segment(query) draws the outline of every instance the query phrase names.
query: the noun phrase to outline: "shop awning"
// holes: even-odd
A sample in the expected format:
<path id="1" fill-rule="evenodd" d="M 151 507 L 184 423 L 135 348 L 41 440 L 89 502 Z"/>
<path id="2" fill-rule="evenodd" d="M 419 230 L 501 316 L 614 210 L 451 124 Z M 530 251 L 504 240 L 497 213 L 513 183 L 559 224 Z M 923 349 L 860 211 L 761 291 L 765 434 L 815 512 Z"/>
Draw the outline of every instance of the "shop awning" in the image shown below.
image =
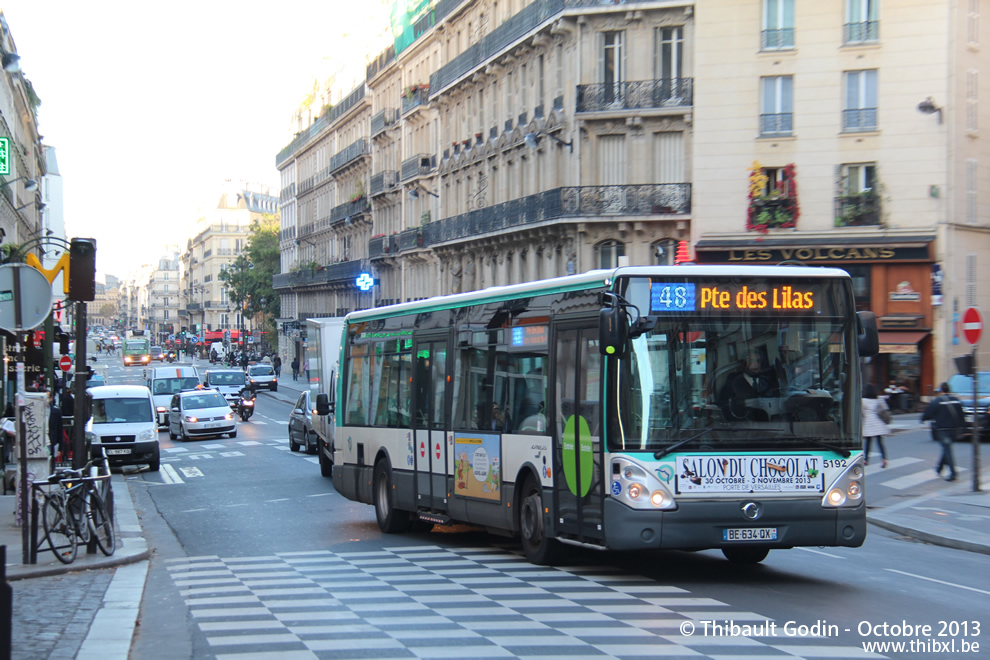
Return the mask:
<path id="1" fill-rule="evenodd" d="M 879 334 L 880 353 L 897 354 L 911 354 L 917 352 L 917 344 L 926 337 L 929 333 L 920 331 L 908 332 L 900 332 L 880 331 Z"/>

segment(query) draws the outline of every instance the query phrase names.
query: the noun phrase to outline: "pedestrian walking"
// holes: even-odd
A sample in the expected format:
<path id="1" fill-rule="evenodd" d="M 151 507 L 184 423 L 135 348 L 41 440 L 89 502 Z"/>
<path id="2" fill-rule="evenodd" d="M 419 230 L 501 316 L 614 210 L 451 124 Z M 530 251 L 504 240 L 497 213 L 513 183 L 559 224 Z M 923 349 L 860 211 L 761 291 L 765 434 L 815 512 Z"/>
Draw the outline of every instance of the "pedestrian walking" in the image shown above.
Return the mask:
<path id="1" fill-rule="evenodd" d="M 63 458 L 62 454 L 68 450 L 68 446 L 64 441 L 65 432 L 63 428 L 62 410 L 56 405 L 54 393 L 49 392 L 49 431 L 50 455 L 54 458 L 56 462 L 61 462 Z"/>
<path id="2" fill-rule="evenodd" d="M 273 359 L 272 363 L 276 378 L 280 378 L 280 373 L 282 361 L 279 355 L 276 354 Z"/>
<path id="3" fill-rule="evenodd" d="M 299 362 L 298 358 L 294 358 L 290 366 L 291 366 L 293 379 L 295 382 L 298 378 L 299 372 Z"/>
<path id="4" fill-rule="evenodd" d="M 864 464 L 868 465 L 871 445 L 874 439 L 879 448 L 882 462 L 880 467 L 887 468 L 887 461 L 885 448 L 882 436 L 890 434 L 890 428 L 888 424 L 891 419 L 891 414 L 885 401 L 878 397 L 876 387 L 872 384 L 866 384 L 863 389 L 862 409 L 863 419 Z"/>
<path id="5" fill-rule="evenodd" d="M 921 419 L 922 422 L 933 420 L 938 440 L 942 447 L 942 453 L 935 469 L 936 473 L 940 476 L 944 467 L 948 467 L 949 471 L 948 481 L 956 481 L 957 475 L 952 450 L 952 445 L 965 423 L 961 402 L 951 395 L 951 391 L 947 383 L 942 383 L 940 387 L 941 395 L 929 403 Z"/>

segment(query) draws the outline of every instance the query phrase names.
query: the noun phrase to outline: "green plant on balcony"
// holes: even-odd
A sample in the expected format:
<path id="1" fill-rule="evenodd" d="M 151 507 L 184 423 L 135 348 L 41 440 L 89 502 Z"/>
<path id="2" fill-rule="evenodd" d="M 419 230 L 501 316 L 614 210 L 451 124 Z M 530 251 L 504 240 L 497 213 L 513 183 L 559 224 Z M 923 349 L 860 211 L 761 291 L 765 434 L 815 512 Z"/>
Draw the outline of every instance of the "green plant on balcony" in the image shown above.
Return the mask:
<path id="1" fill-rule="evenodd" d="M 875 189 L 867 189 L 841 198 L 842 202 L 841 211 L 834 221 L 835 227 L 860 226 L 872 226 L 880 224 L 879 209 L 879 192 Z"/>
<path id="2" fill-rule="evenodd" d="M 769 179 L 760 163 L 754 160 L 750 170 L 749 181 L 749 202 L 747 212 L 747 229 L 764 233 L 773 228 L 794 228 L 800 213 L 798 203 L 796 178 L 794 164 L 789 164 L 784 167 L 781 180 L 774 189 L 766 190 Z"/>
<path id="3" fill-rule="evenodd" d="M 431 222 L 431 210 L 426 210 L 421 214 L 420 225 L 421 227 L 425 226 Z"/>

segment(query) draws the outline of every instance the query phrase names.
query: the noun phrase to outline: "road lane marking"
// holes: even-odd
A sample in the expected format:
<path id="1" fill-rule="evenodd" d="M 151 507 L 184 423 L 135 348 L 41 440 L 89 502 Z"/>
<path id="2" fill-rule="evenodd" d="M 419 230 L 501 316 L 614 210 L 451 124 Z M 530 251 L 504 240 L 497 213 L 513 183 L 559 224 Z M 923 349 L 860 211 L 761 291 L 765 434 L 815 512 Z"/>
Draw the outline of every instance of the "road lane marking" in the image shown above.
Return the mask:
<path id="1" fill-rule="evenodd" d="M 797 549 L 833 558 L 842 559 L 847 559 L 841 556 L 809 548 L 803 547 L 799 547 L 795 549 Z"/>
<path id="2" fill-rule="evenodd" d="M 307 497 L 321 497 L 330 495 L 332 493 L 326 492 L 328 493 L 320 493 L 307 495 Z"/>
<path id="3" fill-rule="evenodd" d="M 205 444 L 200 446 L 203 448 L 206 449 L 221 449 L 226 448 L 226 444 Z"/>
<path id="4" fill-rule="evenodd" d="M 206 511 L 209 509 L 205 508 L 195 508 L 197 509 L 192 509 L 183 511 L 180 513 L 186 513 L 199 512 Z"/>
<path id="5" fill-rule="evenodd" d="M 915 463 L 921 462 L 923 459 L 912 457 L 901 457 L 889 460 L 886 468 L 881 467 L 883 461 L 874 460 L 874 463 L 866 467 L 866 473 L 868 477 L 880 472 L 889 473 L 897 468 Z"/>
<path id="6" fill-rule="evenodd" d="M 200 477 L 204 476 L 202 472 L 198 468 L 194 467 L 183 467 L 179 469 L 187 478 L 196 477 Z"/>
<path id="7" fill-rule="evenodd" d="M 942 479 L 932 469 L 927 468 L 922 471 L 896 478 L 887 481 L 881 482 L 877 485 L 899 490 L 910 488 L 929 481 Z M 968 470 L 961 467 L 956 470 L 960 474 Z"/>
<path id="8" fill-rule="evenodd" d="M 231 451 L 229 452 L 220 452 L 220 456 L 225 457 L 238 456 L 242 456 L 246 455 L 242 452 L 238 451 Z"/>
<path id="9" fill-rule="evenodd" d="M 950 582 L 928 577 L 910 573 L 894 569 L 887 568 L 884 570 L 920 579 L 958 588 L 988 595 L 990 595 L 990 591 Z"/>
<path id="10" fill-rule="evenodd" d="M 215 458 L 214 455 L 207 453 L 201 454 L 190 454 L 185 457 L 191 460 L 206 459 L 211 459 Z"/>
<path id="11" fill-rule="evenodd" d="M 270 503 L 286 501 L 290 501 L 290 498 L 278 498 L 280 499 L 267 500 L 264 502 Z"/>
<path id="12" fill-rule="evenodd" d="M 246 441 L 241 441 L 236 444 L 238 444 L 244 446 L 250 446 L 263 444 L 261 442 L 250 440 Z"/>
<path id="13" fill-rule="evenodd" d="M 188 452 L 189 450 L 188 448 L 184 447 L 172 446 L 174 447 L 162 448 L 162 451 L 179 453 L 182 452 Z"/>
<path id="14" fill-rule="evenodd" d="M 171 484 L 176 484 L 185 483 L 172 466 L 167 464 L 163 464 L 160 469 L 160 474 L 165 482 Z"/>

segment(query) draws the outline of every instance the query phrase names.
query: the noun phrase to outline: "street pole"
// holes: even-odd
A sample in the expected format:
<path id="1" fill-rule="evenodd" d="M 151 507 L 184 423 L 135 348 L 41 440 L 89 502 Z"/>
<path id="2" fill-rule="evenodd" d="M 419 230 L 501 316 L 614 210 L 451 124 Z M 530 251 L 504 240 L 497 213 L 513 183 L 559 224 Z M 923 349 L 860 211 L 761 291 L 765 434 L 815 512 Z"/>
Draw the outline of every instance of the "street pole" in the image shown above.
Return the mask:
<path id="1" fill-rule="evenodd" d="M 974 343 L 972 354 L 973 405 L 973 420 L 971 440 L 973 449 L 972 492 L 980 492 L 980 470 L 979 449 L 980 427 L 978 399 L 978 380 L 979 372 L 977 366 L 977 351 L 976 346 Z M 990 412 L 990 406 L 987 411 Z"/>
<path id="2" fill-rule="evenodd" d="M 87 327 L 86 302 L 76 302 L 76 341 L 74 389 L 75 406 L 74 411 L 73 440 L 73 458 L 72 465 L 73 469 L 81 469 L 87 461 L 85 437 L 86 415 L 86 407 L 85 403 L 87 378 L 86 351 Z"/>

